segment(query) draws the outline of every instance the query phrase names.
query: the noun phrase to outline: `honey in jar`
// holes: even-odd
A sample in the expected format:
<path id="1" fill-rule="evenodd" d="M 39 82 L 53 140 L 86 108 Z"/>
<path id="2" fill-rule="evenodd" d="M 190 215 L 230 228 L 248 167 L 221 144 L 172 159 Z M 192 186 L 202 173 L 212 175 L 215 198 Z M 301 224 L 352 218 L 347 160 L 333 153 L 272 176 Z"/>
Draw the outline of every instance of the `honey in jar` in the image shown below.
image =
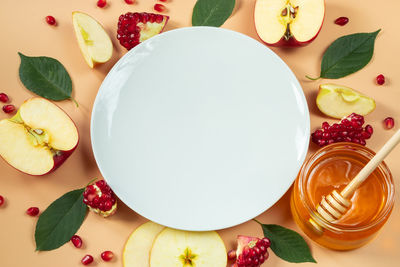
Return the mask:
<path id="1" fill-rule="evenodd" d="M 291 198 L 291 209 L 294 219 L 300 228 L 314 241 L 328 248 L 339 250 L 347 250 L 357 248 L 371 240 L 387 220 L 392 210 L 394 202 L 394 187 L 391 173 L 383 161 L 355 192 L 351 198 L 351 207 L 341 218 L 333 222 L 329 222 L 322 218 L 316 211 L 316 207 L 321 201 L 323 196 L 327 196 L 334 190 L 340 192 L 357 174 L 376 153 L 361 145 L 350 143 L 335 143 L 319 150 L 304 163 L 295 182 Z"/>

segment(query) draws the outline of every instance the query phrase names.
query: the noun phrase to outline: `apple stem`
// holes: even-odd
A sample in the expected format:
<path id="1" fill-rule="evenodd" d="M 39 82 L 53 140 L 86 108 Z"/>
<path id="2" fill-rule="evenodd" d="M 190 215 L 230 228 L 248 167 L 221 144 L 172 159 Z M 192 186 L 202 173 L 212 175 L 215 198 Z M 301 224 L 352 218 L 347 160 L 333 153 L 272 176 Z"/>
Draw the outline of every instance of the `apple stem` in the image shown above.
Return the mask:
<path id="1" fill-rule="evenodd" d="M 317 80 L 321 78 L 322 77 L 313 78 L 307 75 L 305 75 L 305 77 L 311 80 Z"/>
<path id="2" fill-rule="evenodd" d="M 78 103 L 75 99 L 71 97 L 70 99 L 74 102 L 77 108 L 79 108 L 79 104 Z"/>

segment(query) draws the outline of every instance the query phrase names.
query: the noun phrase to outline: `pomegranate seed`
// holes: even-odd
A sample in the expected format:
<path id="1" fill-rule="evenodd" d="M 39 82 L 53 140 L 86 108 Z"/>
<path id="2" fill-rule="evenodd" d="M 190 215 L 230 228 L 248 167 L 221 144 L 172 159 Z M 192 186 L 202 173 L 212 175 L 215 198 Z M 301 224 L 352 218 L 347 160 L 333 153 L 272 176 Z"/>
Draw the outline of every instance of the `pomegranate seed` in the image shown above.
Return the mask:
<path id="1" fill-rule="evenodd" d="M 106 184 L 104 180 L 100 180 L 96 182 L 96 184 L 100 189 L 104 189 L 103 188 Z"/>
<path id="2" fill-rule="evenodd" d="M 322 128 L 325 130 L 327 130 L 329 127 L 329 123 L 327 122 L 323 122 L 322 124 Z"/>
<path id="3" fill-rule="evenodd" d="M 346 25 L 349 21 L 350 20 L 346 17 L 341 17 L 337 18 L 334 22 L 336 24 L 342 26 Z"/>
<path id="4" fill-rule="evenodd" d="M 39 208 L 35 207 L 31 207 L 27 209 L 26 213 L 30 216 L 37 216 L 39 213 Z"/>
<path id="5" fill-rule="evenodd" d="M 71 241 L 76 248 L 81 248 L 83 243 L 81 238 L 79 237 L 81 236 L 75 235 L 73 237 L 72 235 Z"/>
<path id="6" fill-rule="evenodd" d="M 134 0 L 125 0 L 125 3 L 128 4 L 133 4 L 134 2 Z"/>
<path id="7" fill-rule="evenodd" d="M 5 113 L 11 113 L 15 111 L 15 106 L 13 105 L 4 105 L 3 108 L 2 108 Z"/>
<path id="8" fill-rule="evenodd" d="M 160 4 L 155 4 L 154 6 L 154 10 L 158 12 L 164 12 L 166 9 L 164 5 Z"/>
<path id="9" fill-rule="evenodd" d="M 385 82 L 385 76 L 381 74 L 376 77 L 376 81 L 378 85 L 383 85 Z"/>
<path id="10" fill-rule="evenodd" d="M 9 97 L 4 93 L 0 93 L 0 102 L 7 103 L 9 101 Z"/>
<path id="11" fill-rule="evenodd" d="M 101 257 L 104 261 L 108 261 L 112 260 L 113 256 L 114 256 L 113 252 L 109 251 L 103 251 L 105 252 L 101 253 Z"/>
<path id="12" fill-rule="evenodd" d="M 104 205 L 104 210 L 107 211 L 111 210 L 111 209 L 113 205 L 111 201 L 109 200 L 105 202 Z"/>
<path id="13" fill-rule="evenodd" d="M 373 127 L 372 126 L 368 124 L 368 126 L 367 124 L 365 128 L 366 132 L 368 132 L 371 136 L 373 133 Z"/>
<path id="14" fill-rule="evenodd" d="M 236 251 L 234 250 L 230 250 L 227 254 L 228 260 L 232 260 L 236 258 Z"/>
<path id="15" fill-rule="evenodd" d="M 169 0 L 158 0 L 162 2 L 167 2 Z"/>
<path id="16" fill-rule="evenodd" d="M 268 247 L 266 248 L 270 247 L 271 243 L 269 238 L 264 237 L 262 240 L 263 243 L 265 247 Z"/>
<path id="17" fill-rule="evenodd" d="M 46 16 L 45 18 L 46 22 L 50 25 L 55 25 L 56 23 L 56 21 L 54 17 L 49 15 L 50 16 Z"/>
<path id="18" fill-rule="evenodd" d="M 361 138 L 365 140 L 365 139 L 369 139 L 371 136 L 371 134 L 367 131 L 365 131 L 361 133 Z"/>
<path id="19" fill-rule="evenodd" d="M 98 0 L 97 2 L 97 6 L 101 8 L 105 7 L 107 5 L 107 1 L 105 0 Z"/>
<path id="20" fill-rule="evenodd" d="M 394 123 L 395 123 L 393 118 L 392 117 L 388 117 L 384 119 L 384 124 L 386 129 L 392 129 L 394 127 Z"/>
<path id="21" fill-rule="evenodd" d="M 0 195 L 0 205 L 1 207 L 4 203 L 4 197 Z"/>
<path id="22" fill-rule="evenodd" d="M 88 265 L 92 263 L 93 261 L 93 257 L 90 255 L 85 255 L 82 259 L 81 261 L 83 265 Z"/>

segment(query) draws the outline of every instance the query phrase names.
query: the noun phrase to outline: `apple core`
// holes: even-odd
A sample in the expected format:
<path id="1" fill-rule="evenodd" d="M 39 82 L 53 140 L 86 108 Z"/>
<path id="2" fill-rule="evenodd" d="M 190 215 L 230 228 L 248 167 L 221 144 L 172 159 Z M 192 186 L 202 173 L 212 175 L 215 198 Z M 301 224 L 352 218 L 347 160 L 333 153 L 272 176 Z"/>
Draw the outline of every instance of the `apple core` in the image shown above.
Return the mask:
<path id="1" fill-rule="evenodd" d="M 276 46 L 300 46 L 305 45 L 312 41 L 318 35 L 323 23 L 325 11 L 325 5 L 324 0 L 256 0 L 254 19 L 257 33 L 262 40 L 269 45 Z"/>

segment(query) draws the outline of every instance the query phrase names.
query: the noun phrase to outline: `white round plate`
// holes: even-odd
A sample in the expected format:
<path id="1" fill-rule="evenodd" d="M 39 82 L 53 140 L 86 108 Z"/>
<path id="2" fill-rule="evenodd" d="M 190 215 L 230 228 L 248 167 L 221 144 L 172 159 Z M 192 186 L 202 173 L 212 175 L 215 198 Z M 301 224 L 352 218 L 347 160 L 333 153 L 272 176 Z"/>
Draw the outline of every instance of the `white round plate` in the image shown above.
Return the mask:
<path id="1" fill-rule="evenodd" d="M 247 36 L 230 30 L 208 27 L 193 27 L 169 31 L 153 37 L 137 46 L 120 59 L 104 80 L 96 98 L 92 113 L 91 138 L 95 158 L 103 176 L 121 200 L 139 214 L 157 223 L 177 229 L 199 231 L 222 229 L 242 223 L 257 216 L 276 203 L 292 184 L 306 155 L 309 141 L 309 112 L 303 92 L 295 76 L 284 62 L 266 46 Z"/>

